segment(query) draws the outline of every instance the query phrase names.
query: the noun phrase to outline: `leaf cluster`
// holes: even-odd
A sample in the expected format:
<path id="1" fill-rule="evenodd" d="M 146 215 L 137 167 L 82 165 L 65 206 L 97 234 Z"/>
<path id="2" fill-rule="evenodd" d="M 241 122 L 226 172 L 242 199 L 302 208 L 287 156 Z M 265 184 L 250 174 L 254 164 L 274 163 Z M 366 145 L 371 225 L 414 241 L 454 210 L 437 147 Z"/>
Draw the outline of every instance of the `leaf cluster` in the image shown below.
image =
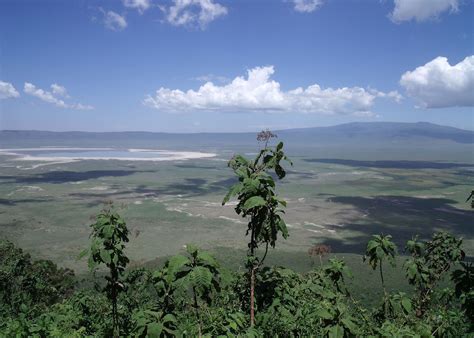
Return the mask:
<path id="1" fill-rule="evenodd" d="M 284 238 L 288 238 L 288 232 L 286 224 L 282 216 L 287 203 L 276 194 L 274 177 L 269 172 L 273 171 L 278 179 L 284 179 L 286 172 L 281 164 L 281 161 L 291 162 L 284 153 L 283 148 L 283 143 L 279 142 L 276 147 L 266 147 L 259 152 L 255 159 L 251 161 L 240 155 L 235 155 L 228 163 L 238 178 L 239 182 L 232 186 L 227 194 L 224 198 L 222 204 L 226 204 L 232 197 L 236 196 L 238 201 L 236 208 L 235 206 L 236 213 L 244 217 L 249 216 L 247 234 L 253 235 L 249 244 L 249 249 L 256 249 L 260 243 L 267 243 L 274 248 L 279 232 Z"/>

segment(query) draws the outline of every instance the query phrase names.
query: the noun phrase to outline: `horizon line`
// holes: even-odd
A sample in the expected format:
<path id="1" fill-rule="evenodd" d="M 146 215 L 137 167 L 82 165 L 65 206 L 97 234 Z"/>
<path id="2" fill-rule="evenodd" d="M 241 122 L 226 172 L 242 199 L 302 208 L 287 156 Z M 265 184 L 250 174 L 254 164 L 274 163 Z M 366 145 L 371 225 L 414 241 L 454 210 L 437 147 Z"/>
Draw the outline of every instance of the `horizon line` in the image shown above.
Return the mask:
<path id="1" fill-rule="evenodd" d="M 69 130 L 58 131 L 56 130 L 28 129 L 0 129 L 0 132 L 38 132 L 61 133 L 144 133 L 167 134 L 244 134 L 257 133 L 263 130 L 269 129 L 275 132 L 279 132 L 296 130 L 300 130 L 322 128 L 328 128 L 346 125 L 355 124 L 427 124 L 474 132 L 474 129 L 467 129 L 425 121 L 409 122 L 383 121 L 369 121 L 365 122 L 359 121 L 354 121 L 352 122 L 348 122 L 325 126 L 298 127 L 282 129 L 271 129 L 269 128 L 257 129 L 253 131 L 236 131 L 222 132 L 216 131 L 176 132 L 156 131 L 134 130 L 106 131 Z"/>

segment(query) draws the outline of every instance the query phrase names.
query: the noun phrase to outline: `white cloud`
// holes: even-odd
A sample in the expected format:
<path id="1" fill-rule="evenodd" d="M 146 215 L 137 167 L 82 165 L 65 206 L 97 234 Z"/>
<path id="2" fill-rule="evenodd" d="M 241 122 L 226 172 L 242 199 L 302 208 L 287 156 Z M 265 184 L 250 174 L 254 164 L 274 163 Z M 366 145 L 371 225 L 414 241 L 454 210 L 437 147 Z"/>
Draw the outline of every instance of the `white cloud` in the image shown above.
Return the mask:
<path id="1" fill-rule="evenodd" d="M 203 29 L 211 22 L 216 19 L 227 14 L 227 8 L 220 4 L 212 1 L 214 0 L 173 0 L 173 5 L 167 8 L 162 6 L 161 9 L 166 13 L 166 21 L 175 26 L 186 26 L 190 27 L 197 26 Z"/>
<path id="2" fill-rule="evenodd" d="M 117 31 L 121 31 L 127 27 L 127 22 L 125 18 L 125 16 L 122 16 L 117 13 L 113 11 L 110 11 L 106 12 L 102 10 L 102 11 L 104 15 L 104 23 L 105 27 L 111 30 Z"/>
<path id="3" fill-rule="evenodd" d="M 19 92 L 17 91 L 11 83 L 0 81 L 0 99 L 16 98 L 20 96 Z"/>
<path id="4" fill-rule="evenodd" d="M 446 57 L 438 57 L 422 66 L 419 67 L 402 75 L 400 83 L 406 90 L 408 95 L 418 100 L 423 108 L 437 108 L 461 106 L 474 106 L 474 54 L 467 57 L 462 61 L 455 65 L 451 66 Z"/>
<path id="5" fill-rule="evenodd" d="M 53 92 L 49 92 L 37 87 L 31 83 L 25 82 L 24 87 L 24 92 L 35 97 L 36 97 L 45 102 L 53 104 L 58 107 L 63 108 L 69 109 L 84 110 L 88 110 L 95 109 L 89 105 L 85 105 L 78 103 L 69 104 L 56 96 L 60 95 L 62 96 L 67 93 L 66 89 L 62 86 L 55 84 L 51 85 Z M 57 91 L 57 88 L 61 88 L 63 94 L 59 94 Z M 54 91 L 56 87 L 56 93 Z"/>
<path id="6" fill-rule="evenodd" d="M 455 12 L 458 10 L 459 0 L 394 0 L 394 9 L 390 16 L 393 21 L 398 23 L 404 21 L 415 20 L 419 22 L 439 17 L 440 14 L 446 11 Z"/>
<path id="7" fill-rule="evenodd" d="M 211 82 L 207 82 L 196 91 L 192 90 L 184 91 L 177 89 L 160 88 L 153 96 L 148 95 L 143 103 L 148 106 L 166 112 L 210 111 L 229 112 L 255 112 L 260 111 L 273 113 L 277 112 L 296 113 L 345 114 L 352 114 L 365 115 L 369 114 L 376 98 L 383 97 L 398 99 L 400 95 L 395 92 L 385 93 L 370 89 L 365 89 L 360 87 L 322 88 L 316 84 L 311 85 L 306 88 L 301 87 L 287 91 L 282 91 L 279 83 L 270 78 L 274 71 L 273 65 L 265 67 L 258 67 L 248 70 L 247 78 L 237 77 L 230 83 L 222 86 L 218 86 Z"/>
<path id="8" fill-rule="evenodd" d="M 294 4 L 294 9 L 299 12 L 309 13 L 314 11 L 320 7 L 323 3 L 323 1 L 321 0 L 292 0 Z"/>
<path id="9" fill-rule="evenodd" d="M 123 5 L 128 8 L 136 9 L 141 14 L 151 7 L 151 1 L 149 0 L 123 0 Z"/>
<path id="10" fill-rule="evenodd" d="M 50 92 L 45 91 L 39 88 L 36 88 L 36 86 L 30 83 L 26 82 L 24 85 L 24 92 L 28 94 L 36 97 L 42 100 L 43 101 L 54 104 L 59 107 L 61 107 L 66 108 L 67 106 L 63 100 L 57 98 Z"/>
<path id="11" fill-rule="evenodd" d="M 50 86 L 52 90 L 52 93 L 56 95 L 64 97 L 68 97 L 67 91 L 65 87 L 62 86 L 55 83 Z"/>

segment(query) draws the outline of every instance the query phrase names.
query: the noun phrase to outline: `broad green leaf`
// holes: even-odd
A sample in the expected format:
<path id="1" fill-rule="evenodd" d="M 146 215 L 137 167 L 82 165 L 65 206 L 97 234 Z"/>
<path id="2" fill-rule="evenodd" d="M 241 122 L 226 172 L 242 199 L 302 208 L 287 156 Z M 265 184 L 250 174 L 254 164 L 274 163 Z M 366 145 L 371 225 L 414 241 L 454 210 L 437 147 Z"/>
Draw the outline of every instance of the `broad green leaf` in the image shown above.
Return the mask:
<path id="1" fill-rule="evenodd" d="M 233 161 L 239 165 L 243 165 L 247 166 L 249 163 L 249 162 L 246 158 L 241 155 L 236 155 L 230 160 Z"/>
<path id="2" fill-rule="evenodd" d="M 81 251 L 77 258 L 77 260 L 81 260 L 83 258 L 89 253 L 89 249 L 85 249 Z"/>
<path id="3" fill-rule="evenodd" d="M 206 288 L 210 287 L 212 279 L 212 274 L 208 269 L 204 267 L 199 266 L 197 267 L 196 267 L 189 273 L 188 278 L 190 283 L 194 286 L 200 288 Z"/>
<path id="4" fill-rule="evenodd" d="M 176 255 L 172 257 L 169 260 L 167 265 L 169 273 L 173 275 L 177 273 L 183 267 L 190 262 L 188 258 L 182 255 Z"/>
<path id="5" fill-rule="evenodd" d="M 224 198 L 222 202 L 222 205 L 224 205 L 234 196 L 239 193 L 242 188 L 243 184 L 239 182 L 239 183 L 233 185 L 229 190 L 229 191 Z"/>
<path id="6" fill-rule="evenodd" d="M 235 172 L 239 178 L 243 179 L 247 177 L 248 177 L 248 173 L 247 168 L 243 167 L 240 168 L 235 171 Z"/>
<path id="7" fill-rule="evenodd" d="M 402 300 L 401 302 L 403 307 L 407 313 L 410 313 L 412 309 L 412 307 L 411 300 L 408 298 L 402 298 Z"/>
<path id="8" fill-rule="evenodd" d="M 147 325 L 147 336 L 150 337 L 160 337 L 161 334 L 163 330 L 163 325 L 160 323 L 151 323 Z"/>
<path id="9" fill-rule="evenodd" d="M 257 207 L 266 205 L 266 201 L 260 196 L 254 196 L 250 198 L 244 203 L 244 204 L 243 208 L 247 210 Z"/>
<path id="10" fill-rule="evenodd" d="M 111 262 L 111 256 L 109 252 L 105 249 L 102 249 L 100 252 L 100 256 L 103 262 L 107 264 L 110 264 Z"/>
<path id="11" fill-rule="evenodd" d="M 177 322 L 177 321 L 176 317 L 172 314 L 167 314 L 162 318 L 162 322 L 164 323 L 171 322 Z"/>
<path id="12" fill-rule="evenodd" d="M 289 234 L 288 235 L 288 230 L 286 224 L 284 220 L 280 218 L 279 222 L 278 223 L 278 227 L 281 232 L 282 232 L 282 236 L 285 238 L 287 238 Z"/>
<path id="13" fill-rule="evenodd" d="M 197 259 L 209 265 L 213 266 L 217 266 L 218 264 L 216 260 L 212 254 L 206 251 L 199 251 L 198 256 L 197 254 Z"/>
<path id="14" fill-rule="evenodd" d="M 357 326 L 353 321 L 348 318 L 345 318 L 341 319 L 341 321 L 344 325 L 347 329 L 348 328 L 351 333 L 355 334 L 357 331 Z"/>
<path id="15" fill-rule="evenodd" d="M 281 199 L 277 198 L 279 199 L 277 199 L 280 204 L 285 207 L 287 207 L 287 202 L 285 200 Z"/>
<path id="16" fill-rule="evenodd" d="M 372 240 L 370 240 L 367 245 L 367 249 L 366 250 L 367 252 L 371 251 L 379 245 L 376 241 Z"/>
<path id="17" fill-rule="evenodd" d="M 328 320 L 333 318 L 333 316 L 328 310 L 324 308 L 320 308 L 315 311 L 315 313 L 317 316 L 322 318 Z"/>
<path id="18" fill-rule="evenodd" d="M 344 336 L 344 328 L 338 325 L 334 325 L 336 326 L 332 326 L 328 331 L 328 337 L 331 338 L 343 338 Z"/>
<path id="19" fill-rule="evenodd" d="M 286 173 L 282 166 L 278 165 L 276 165 L 275 168 L 275 172 L 277 175 L 279 179 L 283 179 L 286 175 Z"/>

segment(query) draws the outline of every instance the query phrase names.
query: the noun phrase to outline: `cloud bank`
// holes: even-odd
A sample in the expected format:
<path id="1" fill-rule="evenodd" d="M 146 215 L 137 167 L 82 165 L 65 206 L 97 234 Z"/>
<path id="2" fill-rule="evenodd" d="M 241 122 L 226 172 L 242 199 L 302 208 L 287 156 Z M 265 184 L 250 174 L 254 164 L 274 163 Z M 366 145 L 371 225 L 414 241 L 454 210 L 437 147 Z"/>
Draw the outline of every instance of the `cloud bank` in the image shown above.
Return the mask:
<path id="1" fill-rule="evenodd" d="M 213 21 L 222 16 L 224 16 L 228 13 L 227 8 L 220 4 L 212 1 L 214 0 L 173 0 L 173 5 L 166 7 L 162 6 L 160 7 L 165 13 L 167 22 L 173 25 L 178 26 L 198 27 L 204 30 L 208 24 Z"/>
<path id="2" fill-rule="evenodd" d="M 390 15 L 391 20 L 398 23 L 405 21 L 415 20 L 419 22 L 437 18 L 442 13 L 447 11 L 454 12 L 458 11 L 459 0 L 394 0 L 394 4 L 395 6 L 393 11 Z"/>
<path id="3" fill-rule="evenodd" d="M 420 102 L 420 106 L 426 108 L 463 107 L 470 107 L 474 106 L 474 55 L 467 57 L 462 61 L 455 65 L 451 66 L 446 57 L 438 57 L 422 66 L 419 67 L 412 71 L 407 71 L 401 78 L 400 83 L 405 89 L 408 95 Z"/>
<path id="4" fill-rule="evenodd" d="M 372 89 L 366 89 L 359 87 L 327 88 L 323 89 L 316 83 L 305 88 L 301 87 L 287 91 L 282 91 L 279 83 L 270 78 L 274 73 L 274 66 L 258 67 L 248 70 L 247 78 L 237 77 L 229 84 L 218 86 L 211 82 L 207 82 L 196 91 L 192 90 L 184 91 L 177 89 L 159 88 L 153 96 L 147 96 L 143 102 L 147 106 L 166 112 L 214 111 L 225 112 L 264 112 L 275 113 L 279 112 L 288 113 L 350 114 L 360 116 L 373 116 L 371 109 L 376 98 L 390 98 L 398 101 L 402 97 L 396 92 L 385 93 Z"/>
<path id="5" fill-rule="evenodd" d="M 16 90 L 12 84 L 8 82 L 0 81 L 0 99 L 16 98 L 20 96 L 19 92 Z"/>
<path id="6" fill-rule="evenodd" d="M 52 92 L 46 91 L 40 88 L 38 88 L 32 83 L 25 82 L 24 87 L 24 92 L 29 95 L 36 97 L 45 102 L 50 103 L 58 107 L 67 109 L 86 110 L 90 110 L 94 109 L 92 106 L 79 103 L 68 104 L 57 96 L 65 96 L 70 97 L 65 93 L 67 93 L 66 89 L 62 86 L 55 84 L 51 85 Z"/>

